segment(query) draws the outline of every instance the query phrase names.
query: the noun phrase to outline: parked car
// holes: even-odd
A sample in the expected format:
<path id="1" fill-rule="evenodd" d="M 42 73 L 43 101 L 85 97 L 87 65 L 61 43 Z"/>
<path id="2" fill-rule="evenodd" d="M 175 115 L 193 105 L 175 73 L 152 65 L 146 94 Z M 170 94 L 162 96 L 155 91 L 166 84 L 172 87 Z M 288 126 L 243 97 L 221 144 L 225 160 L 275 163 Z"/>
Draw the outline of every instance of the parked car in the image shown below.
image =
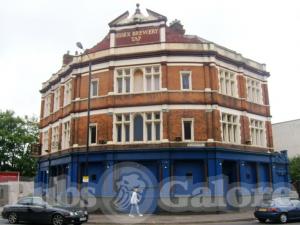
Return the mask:
<path id="1" fill-rule="evenodd" d="M 38 222 L 38 224 L 53 224 L 53 225 L 74 224 L 79 225 L 83 223 L 88 221 L 88 215 L 87 211 L 79 210 L 80 209 L 71 208 L 61 204 L 57 205 L 51 205 L 45 202 L 42 198 L 38 197 L 24 197 L 19 200 L 16 204 L 12 205 L 8 205 L 4 206 L 2 213 L 2 218 L 7 219 L 10 224 L 15 224 L 20 221 L 25 222 Z"/>
<path id="2" fill-rule="evenodd" d="M 270 200 L 261 202 L 260 206 L 255 208 L 254 216 L 260 221 L 258 222 L 264 223 L 268 220 L 276 222 L 285 223 L 289 221 L 296 220 L 300 220 L 300 201 L 296 199 L 284 198 L 277 198 Z"/>

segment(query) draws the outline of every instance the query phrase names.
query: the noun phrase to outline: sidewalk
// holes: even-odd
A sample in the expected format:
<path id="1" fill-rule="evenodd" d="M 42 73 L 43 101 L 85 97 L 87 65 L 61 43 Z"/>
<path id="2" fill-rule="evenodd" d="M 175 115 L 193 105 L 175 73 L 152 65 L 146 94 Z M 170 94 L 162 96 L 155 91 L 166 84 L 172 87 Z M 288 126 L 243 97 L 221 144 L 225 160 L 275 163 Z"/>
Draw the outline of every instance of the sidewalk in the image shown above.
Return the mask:
<path id="1" fill-rule="evenodd" d="M 124 224 L 190 224 L 213 223 L 218 223 L 242 221 L 251 221 L 255 219 L 253 215 L 253 211 L 248 211 L 246 212 L 234 212 L 214 214 L 201 214 L 179 215 L 144 215 L 144 217 L 139 217 L 131 218 L 127 215 L 113 215 L 91 214 L 89 219 L 88 224 L 119 224 L 117 223 Z"/>

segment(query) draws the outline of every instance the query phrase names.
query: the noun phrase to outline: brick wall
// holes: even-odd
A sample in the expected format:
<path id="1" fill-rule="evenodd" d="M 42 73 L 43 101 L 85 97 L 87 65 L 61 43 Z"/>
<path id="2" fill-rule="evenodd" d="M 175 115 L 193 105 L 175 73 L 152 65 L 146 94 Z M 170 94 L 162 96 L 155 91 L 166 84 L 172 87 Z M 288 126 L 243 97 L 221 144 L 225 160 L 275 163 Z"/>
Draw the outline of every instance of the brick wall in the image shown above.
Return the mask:
<path id="1" fill-rule="evenodd" d="M 205 110 L 171 110 L 167 113 L 166 117 L 168 125 L 168 130 L 163 132 L 167 134 L 169 134 L 165 137 L 171 141 L 175 141 L 176 136 L 177 137 L 182 137 L 182 119 L 193 118 L 194 120 L 194 140 L 197 141 L 206 141 L 207 139 L 207 124 L 203 121 L 206 121 L 206 117 Z"/>
<path id="2" fill-rule="evenodd" d="M 267 84 L 262 84 L 263 105 L 247 102 L 246 77 L 241 73 L 237 73 L 238 98 L 223 95 L 216 92 L 219 88 L 218 70 L 214 64 L 205 64 L 202 66 L 167 66 L 166 63 L 161 63 L 161 86 L 168 89 L 159 92 L 118 95 L 110 95 L 109 93 L 114 91 L 114 67 L 109 67 L 107 71 L 94 72 L 92 78 L 99 80 L 99 97 L 91 99 L 91 110 L 123 107 L 172 104 L 209 105 L 217 105 L 250 113 L 268 117 L 270 116 L 268 93 Z M 163 139 L 167 139 L 172 142 L 178 137 L 182 137 L 182 118 L 194 118 L 194 137 L 195 141 L 213 141 L 222 142 L 221 134 L 220 111 L 213 109 L 211 110 L 171 110 L 163 113 Z M 41 102 L 41 118 L 40 127 L 43 128 L 65 117 L 75 113 L 84 112 L 87 110 L 88 82 L 88 75 L 82 76 L 79 74 L 72 78 L 72 100 L 76 100 L 63 108 L 64 94 L 64 85 L 60 85 L 60 109 L 56 112 L 43 119 L 44 111 L 44 101 Z M 101 141 L 112 141 L 113 132 L 112 115 L 107 114 L 91 115 L 91 123 L 97 123 L 97 142 Z M 77 118 L 73 118 L 71 124 L 71 145 L 76 144 L 82 146 L 86 144 L 86 117 L 81 117 Z M 241 132 L 241 144 L 245 145 L 250 138 L 249 123 L 249 119 L 245 116 L 240 116 Z M 192 77 L 192 91 L 180 91 L 181 83 L 180 71 L 191 71 Z M 266 125 L 267 146 L 272 149 L 272 131 L 269 121 Z M 53 112 L 53 93 L 52 95 L 51 112 Z M 62 130 L 60 125 L 60 140 Z M 48 142 L 51 143 L 51 135 Z"/>
<path id="3" fill-rule="evenodd" d="M 93 124 L 97 124 L 97 143 L 99 143 L 99 141 L 112 141 L 112 131 L 113 127 L 112 115 L 102 114 L 100 115 L 94 115 L 90 117 L 90 123 Z M 82 145 L 86 145 L 86 141 L 87 121 L 87 117 L 79 117 L 81 118 L 76 118 L 74 121 L 74 126 L 77 132 L 73 132 L 73 140 L 74 144 Z"/>

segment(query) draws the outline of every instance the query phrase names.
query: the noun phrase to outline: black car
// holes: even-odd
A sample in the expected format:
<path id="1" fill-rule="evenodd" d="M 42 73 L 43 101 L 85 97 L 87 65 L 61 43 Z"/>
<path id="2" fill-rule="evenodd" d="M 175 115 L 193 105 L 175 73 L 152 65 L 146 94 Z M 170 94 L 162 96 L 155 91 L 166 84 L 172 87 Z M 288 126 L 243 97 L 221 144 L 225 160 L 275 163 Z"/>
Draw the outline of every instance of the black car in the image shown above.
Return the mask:
<path id="1" fill-rule="evenodd" d="M 287 221 L 296 220 L 300 220 L 300 201 L 295 199 L 285 198 L 275 198 L 275 199 L 267 201 L 263 201 L 260 205 L 260 206 L 255 209 L 254 215 L 261 223 L 265 223 L 267 220 L 272 221 L 283 223 L 286 223 Z"/>
<path id="2" fill-rule="evenodd" d="M 87 211 L 80 210 L 71 208 L 64 205 L 50 205 L 45 202 L 42 198 L 38 197 L 25 197 L 21 199 L 14 205 L 8 205 L 4 206 L 2 213 L 2 218 L 7 219 L 10 224 L 15 224 L 20 221 L 27 222 L 36 222 L 39 224 L 50 224 L 57 225 L 70 224 L 74 224 L 78 225 L 88 221 L 88 215 Z"/>

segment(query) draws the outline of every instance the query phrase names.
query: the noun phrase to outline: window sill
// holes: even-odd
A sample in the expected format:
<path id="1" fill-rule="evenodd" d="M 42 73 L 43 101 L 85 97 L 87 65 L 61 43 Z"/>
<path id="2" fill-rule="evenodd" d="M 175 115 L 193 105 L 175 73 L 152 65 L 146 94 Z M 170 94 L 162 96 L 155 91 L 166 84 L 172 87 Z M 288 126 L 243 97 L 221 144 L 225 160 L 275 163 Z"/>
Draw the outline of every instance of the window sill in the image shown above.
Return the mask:
<path id="1" fill-rule="evenodd" d="M 155 144 L 166 143 L 166 141 L 165 140 L 162 140 L 158 141 L 144 141 L 128 142 L 112 142 L 108 144 L 123 145 L 135 145 L 150 144 Z"/>
<path id="2" fill-rule="evenodd" d="M 238 145 L 242 145 L 239 141 L 238 143 L 236 142 L 228 142 L 222 141 L 221 143 L 227 144 Z M 250 144 L 250 146 L 251 146 L 251 145 Z"/>
<path id="3" fill-rule="evenodd" d="M 229 95 L 224 93 L 218 92 L 221 96 L 222 95 L 234 98 L 238 99 L 242 99 L 238 96 L 236 95 Z"/>
<path id="4" fill-rule="evenodd" d="M 263 102 L 256 102 L 246 99 L 247 102 L 253 104 L 261 105 L 264 106 Z"/>
<path id="5" fill-rule="evenodd" d="M 94 143 L 89 143 L 90 146 L 96 146 L 100 144 Z"/>
<path id="6" fill-rule="evenodd" d="M 267 146 L 257 145 L 251 145 L 253 144 L 249 145 L 248 146 L 260 148 L 269 148 Z"/>
<path id="7" fill-rule="evenodd" d="M 135 95 L 140 94 L 144 94 L 155 93 L 159 93 L 169 91 L 165 88 L 162 88 L 162 89 L 154 91 L 150 91 L 134 92 L 127 92 L 121 93 L 113 92 L 109 95 L 132 95 L 137 94 Z"/>

